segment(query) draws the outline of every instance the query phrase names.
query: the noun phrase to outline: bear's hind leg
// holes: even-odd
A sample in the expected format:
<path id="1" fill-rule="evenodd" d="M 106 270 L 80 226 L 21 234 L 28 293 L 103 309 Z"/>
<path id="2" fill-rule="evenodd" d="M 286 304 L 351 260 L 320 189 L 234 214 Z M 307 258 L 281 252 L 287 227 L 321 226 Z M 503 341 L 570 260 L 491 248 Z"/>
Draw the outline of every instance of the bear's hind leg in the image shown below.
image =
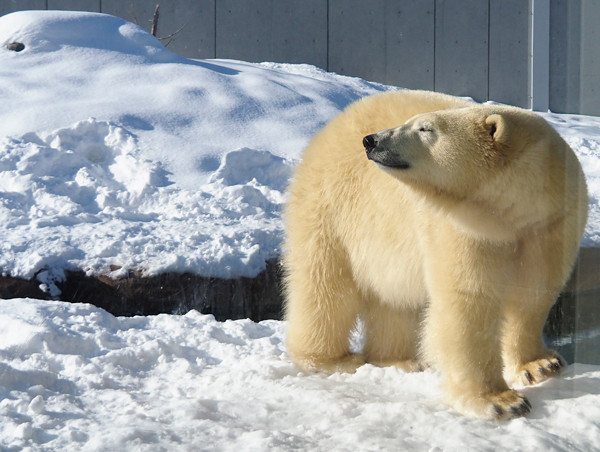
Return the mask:
<path id="1" fill-rule="evenodd" d="M 349 348 L 349 339 L 351 331 L 355 327 L 362 300 L 344 260 L 321 249 L 313 253 L 310 260 L 299 259 L 296 266 L 289 255 L 286 264 L 287 269 L 286 282 L 287 297 L 285 317 L 288 323 L 287 342 L 287 349 L 294 362 L 305 371 L 342 372 L 353 372 L 364 363 L 363 355 L 351 354 Z"/>
<path id="2" fill-rule="evenodd" d="M 365 342 L 364 355 L 367 362 L 377 366 L 395 366 L 408 371 L 421 371 L 425 367 L 418 359 L 418 345 L 419 329 L 422 313 L 420 309 L 406 308 L 397 308 L 374 300 L 367 305 L 362 315 L 365 328 Z"/>

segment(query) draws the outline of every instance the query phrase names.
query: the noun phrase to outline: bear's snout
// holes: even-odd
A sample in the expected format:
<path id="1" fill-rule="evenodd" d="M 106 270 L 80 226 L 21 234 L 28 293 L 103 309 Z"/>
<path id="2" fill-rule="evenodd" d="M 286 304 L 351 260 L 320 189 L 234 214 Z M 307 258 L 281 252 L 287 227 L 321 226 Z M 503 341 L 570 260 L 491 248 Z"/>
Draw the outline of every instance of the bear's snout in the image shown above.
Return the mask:
<path id="1" fill-rule="evenodd" d="M 363 138 L 363 145 L 366 151 L 367 158 L 376 163 L 383 166 L 396 169 L 406 169 L 410 168 L 410 164 L 402 158 L 397 152 L 393 152 L 390 146 L 389 140 L 386 140 L 387 136 L 381 137 L 379 133 L 368 135 Z"/>

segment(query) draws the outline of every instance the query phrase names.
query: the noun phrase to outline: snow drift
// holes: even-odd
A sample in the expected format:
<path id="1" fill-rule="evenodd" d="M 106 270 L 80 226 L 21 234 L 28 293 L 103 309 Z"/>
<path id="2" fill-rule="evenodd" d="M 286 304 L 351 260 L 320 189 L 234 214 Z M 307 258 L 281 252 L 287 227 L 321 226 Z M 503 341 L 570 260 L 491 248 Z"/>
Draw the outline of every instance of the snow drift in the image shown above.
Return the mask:
<path id="1" fill-rule="evenodd" d="M 0 250 L 0 268 L 4 274 L 28 279 L 43 270 L 50 279 L 60 279 L 65 269 L 80 269 L 94 275 L 110 273 L 110 266 L 122 268 L 115 278 L 132 269 L 151 275 L 164 272 L 191 272 L 207 276 L 229 277 L 254 276 L 265 268 L 265 262 L 278 255 L 281 241 L 280 210 L 292 165 L 310 136 L 347 103 L 385 88 L 380 85 L 328 74 L 313 67 L 269 64 L 258 65 L 232 61 L 191 61 L 172 54 L 144 30 L 123 20 L 102 14 L 28 11 L 0 17 L 0 43 L 21 42 L 26 46 L 20 53 L 0 50 L 0 137 L 0 172 L 0 235 L 6 237 Z"/>
<path id="2" fill-rule="evenodd" d="M 523 391 L 535 407 L 528 417 L 502 423 L 468 419 L 453 412 L 442 403 L 438 377 L 431 369 L 421 373 L 407 373 L 395 368 L 361 367 L 356 374 L 313 375 L 299 372 L 286 356 L 284 344 L 284 323 L 276 321 L 254 322 L 243 320 L 221 323 L 192 311 L 183 316 L 162 315 L 146 317 L 116 318 L 90 305 L 30 300 L 5 300 L 0 305 L 0 413 L 3 419 L 0 429 L 0 448 L 13 451 L 27 447 L 44 450 L 208 450 L 241 451 L 331 450 L 336 451 L 381 450 L 594 450 L 600 440 L 600 369 L 596 366 L 573 365 L 560 377 Z"/>

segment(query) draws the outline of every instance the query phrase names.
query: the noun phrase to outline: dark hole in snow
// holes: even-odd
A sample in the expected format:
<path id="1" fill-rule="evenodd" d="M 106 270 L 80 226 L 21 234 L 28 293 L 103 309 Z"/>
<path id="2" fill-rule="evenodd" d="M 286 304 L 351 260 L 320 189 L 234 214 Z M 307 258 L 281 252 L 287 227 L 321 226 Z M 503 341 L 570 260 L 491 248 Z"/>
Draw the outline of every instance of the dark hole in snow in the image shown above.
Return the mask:
<path id="1" fill-rule="evenodd" d="M 8 44 L 7 43 L 6 48 L 9 50 L 17 52 L 24 50 L 25 46 L 23 43 L 17 42 L 13 42 Z"/>
<path id="2" fill-rule="evenodd" d="M 203 156 L 199 162 L 199 169 L 205 172 L 212 172 L 216 171 L 219 167 L 221 162 L 219 158 L 215 156 L 209 156 Z"/>

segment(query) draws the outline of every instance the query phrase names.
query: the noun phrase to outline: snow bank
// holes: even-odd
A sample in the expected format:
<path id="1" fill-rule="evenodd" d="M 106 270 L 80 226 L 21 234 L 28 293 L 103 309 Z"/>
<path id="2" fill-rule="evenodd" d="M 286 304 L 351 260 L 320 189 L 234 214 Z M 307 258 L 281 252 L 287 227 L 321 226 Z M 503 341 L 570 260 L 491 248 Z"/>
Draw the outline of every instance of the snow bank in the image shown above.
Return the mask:
<path id="1" fill-rule="evenodd" d="M 29 300 L 4 300 L 0 305 L 0 385 L 0 449 L 19 450 L 28 447 L 47 450 L 239 450 L 248 451 L 273 450 L 495 450 L 594 450 L 600 442 L 600 371 L 599 366 L 571 365 L 562 377 L 523 391 L 535 406 L 529 417 L 501 423 L 467 419 L 447 408 L 441 401 L 438 375 L 432 371 L 410 374 L 394 368 L 361 367 L 356 374 L 315 375 L 299 373 L 284 351 L 284 323 L 275 321 L 256 323 L 247 320 L 220 322 L 192 311 L 183 316 L 162 315 L 149 317 L 117 318 L 89 305 Z"/>
<path id="2" fill-rule="evenodd" d="M 361 97 L 387 88 L 380 85 L 324 72 L 311 66 L 227 61 L 192 61 L 174 55 L 141 28 L 118 18 L 95 13 L 26 11 L 0 17 L 0 138 L 0 174 L 0 237 L 0 272 L 26 278 L 36 275 L 49 291 L 66 269 L 81 269 L 93 275 L 108 273 L 110 268 L 122 267 L 113 277 L 134 269 L 149 275 L 172 271 L 222 277 L 254 276 L 264 269 L 266 260 L 278 255 L 281 242 L 280 212 L 291 166 L 310 137 L 344 106 Z M 26 48 L 18 53 L 3 49 L 3 43 L 22 42 Z"/>
<path id="3" fill-rule="evenodd" d="M 25 50 L 18 53 L 0 49 L 0 79 L 3 83 L 0 136 L 18 137 L 31 131 L 47 133 L 92 117 L 117 124 L 136 134 L 147 157 L 164 163 L 177 183 L 186 183 L 193 187 L 210 175 L 199 163 L 204 156 L 214 156 L 243 147 L 264 150 L 286 158 L 295 158 L 304 146 L 308 138 L 344 106 L 362 96 L 387 89 L 383 85 L 328 73 L 307 65 L 258 64 L 221 60 L 188 60 L 172 54 L 143 29 L 121 19 L 97 13 L 73 12 L 24 11 L 0 17 L 0 44 L 17 41 L 25 43 Z"/>
<path id="4" fill-rule="evenodd" d="M 225 153 L 221 162 L 208 161 L 203 164 L 219 164 L 207 183 L 191 191 L 169 181 L 169 174 L 160 163 L 144 158 L 133 135 L 113 124 L 90 119 L 42 137 L 31 133 L 19 140 L 5 138 L 0 144 L 0 212 L 4 240 L 0 244 L 0 267 L 14 276 L 30 278 L 41 269 L 48 268 L 37 275 L 39 280 L 52 288 L 51 280 L 61 279 L 63 268 L 83 269 L 89 273 L 106 272 L 109 265 L 122 267 L 113 273 L 116 277 L 130 268 L 141 268 L 149 275 L 164 271 L 183 272 L 192 268 L 200 274 L 227 277 L 233 272 L 236 276 L 253 276 L 263 269 L 266 260 L 276 256 L 281 240 L 279 214 L 291 168 L 287 161 L 268 152 L 245 148 Z"/>
<path id="5" fill-rule="evenodd" d="M 29 279 L 36 274 L 46 290 L 57 294 L 53 281 L 61 278 L 65 269 L 80 269 L 94 275 L 110 273 L 110 268 L 121 268 L 111 276 L 125 275 L 131 269 L 150 275 L 172 271 L 222 277 L 254 276 L 264 269 L 266 260 L 278 256 L 282 240 L 281 207 L 292 168 L 309 138 L 346 105 L 365 95 L 394 88 L 325 72 L 312 66 L 269 63 L 257 64 L 222 60 L 192 61 L 173 55 L 143 29 L 121 19 L 97 13 L 26 11 L 0 17 L 0 208 L 0 273 Z M 583 244 L 590 247 L 600 243 L 600 158 L 600 118 L 549 114 L 545 115 L 575 149 L 584 165 L 591 191 L 591 215 Z M 26 47 L 20 53 L 4 49 L 4 44 L 21 41 Z"/>

